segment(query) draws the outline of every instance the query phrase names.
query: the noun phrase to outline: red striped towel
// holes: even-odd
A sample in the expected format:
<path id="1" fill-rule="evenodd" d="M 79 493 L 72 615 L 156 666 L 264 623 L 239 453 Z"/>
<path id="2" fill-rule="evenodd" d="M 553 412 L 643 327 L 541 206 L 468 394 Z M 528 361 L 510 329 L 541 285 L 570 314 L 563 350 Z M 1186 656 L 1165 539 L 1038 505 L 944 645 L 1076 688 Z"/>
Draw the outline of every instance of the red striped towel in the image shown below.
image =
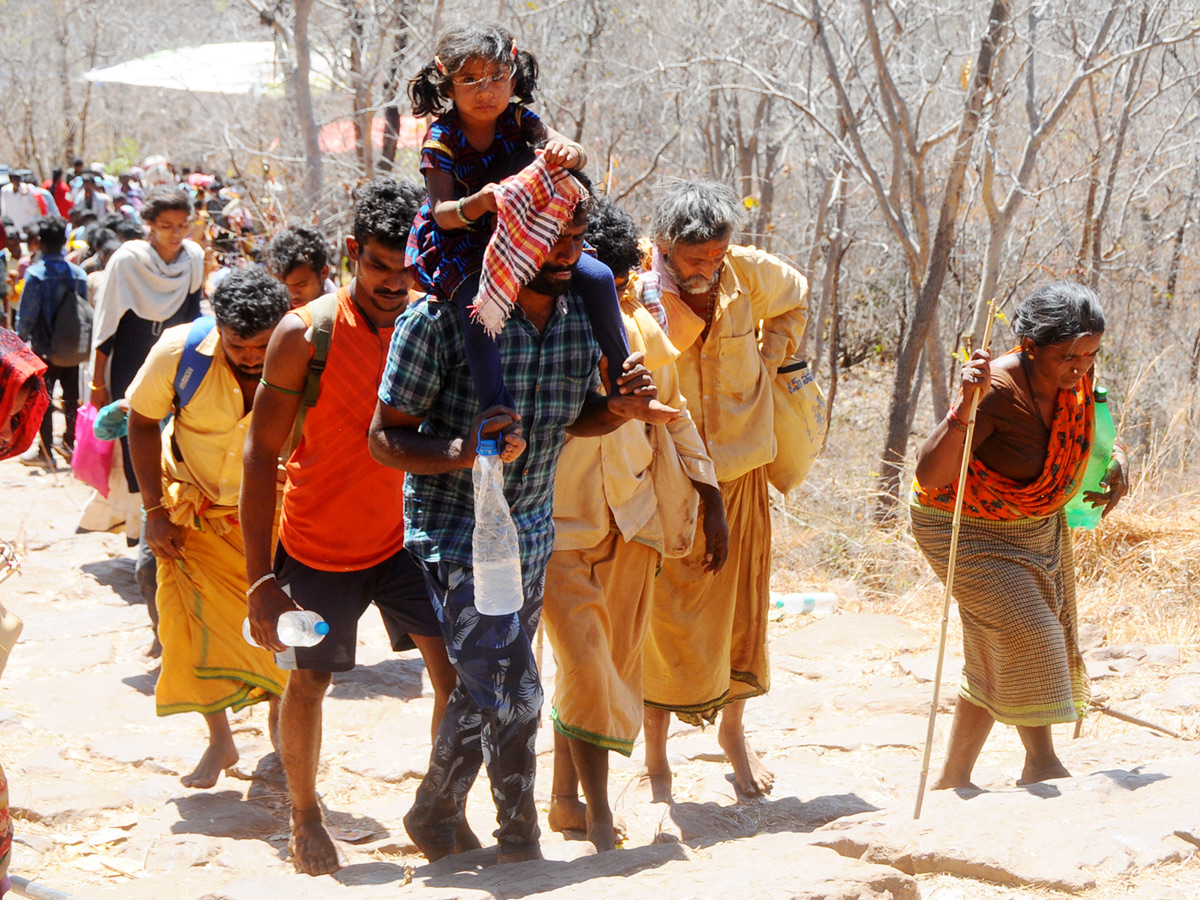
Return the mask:
<path id="1" fill-rule="evenodd" d="M 485 251 L 479 291 L 472 309 L 475 318 L 494 339 L 501 331 L 510 313 L 520 287 L 528 282 L 541 268 L 564 226 L 572 219 L 576 205 L 583 195 L 582 186 L 567 170 L 557 166 L 550 166 L 540 157 L 518 173 L 499 184 L 495 194 L 498 206 L 495 229 Z"/>

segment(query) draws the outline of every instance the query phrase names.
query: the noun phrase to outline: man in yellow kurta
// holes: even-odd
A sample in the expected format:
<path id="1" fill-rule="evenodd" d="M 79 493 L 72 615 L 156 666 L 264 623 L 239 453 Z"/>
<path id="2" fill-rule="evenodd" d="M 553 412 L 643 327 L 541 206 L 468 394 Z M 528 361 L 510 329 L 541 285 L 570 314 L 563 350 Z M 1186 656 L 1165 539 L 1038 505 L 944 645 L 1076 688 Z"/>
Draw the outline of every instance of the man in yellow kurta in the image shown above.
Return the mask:
<path id="1" fill-rule="evenodd" d="M 670 773 L 666 752 L 667 728 L 671 711 L 688 721 L 713 721 L 722 712 L 718 738 L 743 793 L 754 797 L 770 789 L 774 777 L 747 743 L 742 722 L 745 700 L 767 692 L 770 683 L 766 635 L 771 557 L 771 534 L 766 467 L 776 456 L 771 383 L 780 365 L 798 350 L 807 322 L 807 281 L 798 271 L 767 252 L 730 243 L 744 220 L 744 208 L 733 190 L 719 183 L 677 181 L 665 192 L 654 213 L 655 268 L 664 275 L 663 298 L 671 341 L 681 354 L 677 361 L 681 390 L 714 464 L 724 501 L 729 531 L 729 560 L 719 573 L 706 571 L 700 547 L 683 558 L 666 560 L 656 586 L 650 633 L 645 648 L 644 674 L 647 771 L 657 800 L 670 794 Z"/>
<path id="2" fill-rule="evenodd" d="M 208 788 L 239 758 L 225 713 L 270 698 L 272 731 L 286 678 L 269 651 L 246 644 L 241 631 L 247 608 L 242 532 L 237 516 L 242 470 L 242 452 L 267 344 L 277 323 L 289 309 L 288 292 L 261 269 L 230 272 L 218 285 L 211 300 L 215 317 L 165 330 L 128 388 L 130 450 L 144 501 L 146 541 L 158 561 L 158 630 L 163 649 L 156 699 L 158 715 L 197 711 L 206 717 L 210 743 L 195 770 L 181 779 L 186 787 Z M 173 417 L 160 434 L 160 422 L 173 412 Z"/>
<path id="3" fill-rule="evenodd" d="M 683 556 L 691 551 L 701 508 L 703 521 L 700 553 L 713 571 L 720 569 L 728 549 L 723 506 L 713 467 L 681 395 L 673 361 L 679 354 L 639 298 L 648 281 L 629 282 L 629 269 L 638 259 L 637 232 L 632 219 L 612 205 L 600 201 L 589 215 L 588 239 L 596 245 L 602 261 L 613 267 L 619 288 L 626 288 L 621 303 L 631 352 L 644 354 L 643 363 L 652 371 L 659 401 L 682 412 L 672 424 L 651 427 L 635 420 L 600 438 L 569 437 L 559 460 L 554 503 L 555 544 L 546 575 L 543 620 L 557 662 L 552 718 L 555 729 L 555 761 L 549 824 L 553 831 L 582 830 L 599 851 L 614 849 L 616 834 L 607 791 L 608 751 L 630 755 L 643 718 L 642 654 L 649 623 L 656 574 L 663 556 Z M 581 785 L 587 806 L 577 796 Z"/>

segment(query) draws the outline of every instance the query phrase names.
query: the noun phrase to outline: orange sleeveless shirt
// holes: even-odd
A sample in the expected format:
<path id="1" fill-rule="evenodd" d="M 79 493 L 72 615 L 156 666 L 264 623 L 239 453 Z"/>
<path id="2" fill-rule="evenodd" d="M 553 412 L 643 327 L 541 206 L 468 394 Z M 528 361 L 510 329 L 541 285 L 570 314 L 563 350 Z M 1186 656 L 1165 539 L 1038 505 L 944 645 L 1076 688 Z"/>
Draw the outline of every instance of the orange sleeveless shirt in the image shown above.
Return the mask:
<path id="1" fill-rule="evenodd" d="M 338 291 L 337 314 L 325 370 L 321 377 L 318 403 L 305 416 L 300 443 L 288 458 L 279 536 L 288 554 L 303 564 L 323 571 L 356 571 L 372 567 L 395 554 L 403 545 L 403 472 L 377 463 L 370 455 L 366 435 L 376 407 L 378 388 L 394 328 L 375 329 L 352 302 L 349 286 Z M 294 313 L 311 326 L 311 311 L 305 306 Z"/>

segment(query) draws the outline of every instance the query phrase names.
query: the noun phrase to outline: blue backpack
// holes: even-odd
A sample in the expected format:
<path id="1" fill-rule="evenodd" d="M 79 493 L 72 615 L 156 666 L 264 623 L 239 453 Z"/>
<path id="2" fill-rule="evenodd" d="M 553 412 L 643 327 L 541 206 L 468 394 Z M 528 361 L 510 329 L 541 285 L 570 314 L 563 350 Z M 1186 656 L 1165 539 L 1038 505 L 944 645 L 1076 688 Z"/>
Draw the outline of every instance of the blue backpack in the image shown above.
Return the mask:
<path id="1" fill-rule="evenodd" d="M 177 413 L 190 402 L 212 363 L 214 357 L 199 353 L 198 347 L 212 331 L 216 324 L 213 316 L 202 316 L 192 322 L 174 378 L 174 405 Z"/>

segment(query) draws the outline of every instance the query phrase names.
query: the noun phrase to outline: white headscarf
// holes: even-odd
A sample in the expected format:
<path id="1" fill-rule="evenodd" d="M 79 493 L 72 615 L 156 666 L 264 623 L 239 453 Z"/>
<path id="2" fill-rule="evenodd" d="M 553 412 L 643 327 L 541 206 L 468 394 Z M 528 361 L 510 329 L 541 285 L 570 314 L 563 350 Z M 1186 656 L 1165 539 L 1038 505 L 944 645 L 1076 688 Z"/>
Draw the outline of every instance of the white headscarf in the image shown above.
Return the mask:
<path id="1" fill-rule="evenodd" d="M 139 318 L 161 323 L 176 313 L 189 295 L 200 289 L 204 276 L 204 250 L 191 240 L 184 240 L 181 251 L 174 261 L 167 263 L 147 241 L 136 240 L 124 243 L 115 252 L 106 266 L 107 278 L 102 294 L 98 299 L 93 332 L 93 346 L 98 347 L 113 335 L 126 311 L 132 310 Z"/>

